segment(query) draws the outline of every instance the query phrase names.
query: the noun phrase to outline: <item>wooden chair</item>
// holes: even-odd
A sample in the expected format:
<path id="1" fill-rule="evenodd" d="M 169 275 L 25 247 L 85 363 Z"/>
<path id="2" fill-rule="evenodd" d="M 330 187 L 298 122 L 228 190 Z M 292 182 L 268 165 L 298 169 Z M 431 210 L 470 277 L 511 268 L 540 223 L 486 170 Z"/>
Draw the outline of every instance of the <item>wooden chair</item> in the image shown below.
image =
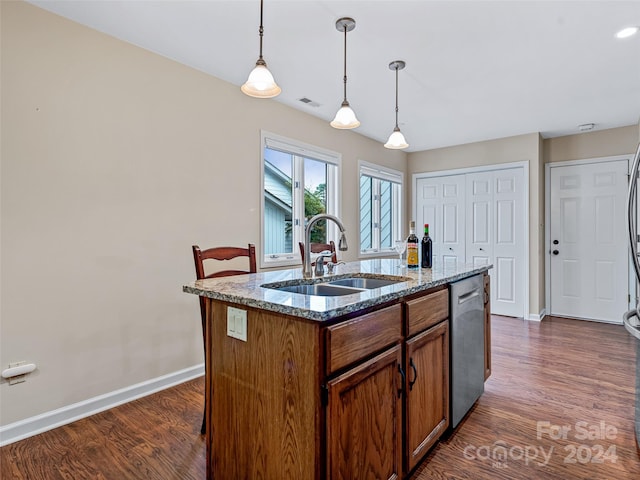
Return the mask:
<path id="1" fill-rule="evenodd" d="M 326 251 L 332 252 L 331 262 L 338 263 L 335 245 L 334 241 L 330 241 L 328 244 L 320 243 L 310 243 L 310 253 L 318 253 Z M 304 243 L 299 241 L 299 246 L 301 254 L 302 261 L 304 264 Z M 316 264 L 312 261 L 312 265 Z"/>
<path id="2" fill-rule="evenodd" d="M 248 244 L 248 248 L 232 247 L 216 247 L 202 250 L 196 245 L 192 246 L 196 275 L 197 280 L 203 279 L 245 274 L 250 273 L 256 273 L 256 257 L 254 244 Z M 231 260 L 240 257 L 248 257 L 249 266 L 248 270 L 236 270 L 232 269 L 224 270 L 219 270 L 209 274 L 205 274 L 204 263 L 205 260 L 215 260 L 220 261 Z M 209 360 L 206 355 L 206 347 L 205 328 L 206 322 L 205 299 L 199 296 L 201 315 L 203 342 L 205 350 L 205 374 L 208 367 Z M 208 402 L 209 402 L 208 396 L 205 392 L 205 414 L 201 429 L 202 434 L 206 433 L 206 426 L 205 421 L 207 408 L 209 408 Z"/>

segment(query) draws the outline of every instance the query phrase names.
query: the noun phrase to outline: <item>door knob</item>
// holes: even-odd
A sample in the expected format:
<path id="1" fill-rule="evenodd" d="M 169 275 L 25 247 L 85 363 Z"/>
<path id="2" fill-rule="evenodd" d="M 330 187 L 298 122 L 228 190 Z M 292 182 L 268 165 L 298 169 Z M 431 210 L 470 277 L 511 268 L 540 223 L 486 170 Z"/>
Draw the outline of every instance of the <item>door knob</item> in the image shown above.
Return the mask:
<path id="1" fill-rule="evenodd" d="M 553 250 L 553 252 L 551 252 L 555 255 L 558 255 L 559 253 L 559 251 L 557 250 Z"/>
<path id="2" fill-rule="evenodd" d="M 553 240 L 553 244 L 556 245 L 560 244 L 559 243 L 559 241 L 557 240 Z"/>

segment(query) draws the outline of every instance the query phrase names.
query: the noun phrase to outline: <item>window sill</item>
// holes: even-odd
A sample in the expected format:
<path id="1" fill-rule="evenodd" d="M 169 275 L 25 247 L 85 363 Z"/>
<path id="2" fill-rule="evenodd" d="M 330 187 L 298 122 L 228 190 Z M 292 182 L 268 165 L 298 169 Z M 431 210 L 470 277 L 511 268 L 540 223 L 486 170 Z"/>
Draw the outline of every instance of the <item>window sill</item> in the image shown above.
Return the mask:
<path id="1" fill-rule="evenodd" d="M 268 261 L 263 260 L 260 265 L 260 269 L 276 269 L 291 268 L 300 266 L 303 264 L 299 258 L 295 258 L 293 259 L 275 260 L 267 262 Z"/>
<path id="2" fill-rule="evenodd" d="M 381 251 L 379 252 L 359 252 L 359 257 L 357 257 L 361 259 L 382 258 L 397 258 L 398 254 L 394 251 Z"/>

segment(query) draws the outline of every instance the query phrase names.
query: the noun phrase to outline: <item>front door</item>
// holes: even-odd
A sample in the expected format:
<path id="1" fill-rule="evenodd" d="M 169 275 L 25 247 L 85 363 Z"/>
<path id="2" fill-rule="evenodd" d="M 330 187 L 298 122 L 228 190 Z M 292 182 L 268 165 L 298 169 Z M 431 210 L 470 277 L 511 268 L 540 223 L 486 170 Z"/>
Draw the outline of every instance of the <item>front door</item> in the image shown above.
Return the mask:
<path id="1" fill-rule="evenodd" d="M 621 316 L 628 306 L 628 251 L 626 243 L 626 204 L 628 160 L 617 160 L 604 162 L 550 167 L 550 315 L 583 318 L 621 324 Z"/>

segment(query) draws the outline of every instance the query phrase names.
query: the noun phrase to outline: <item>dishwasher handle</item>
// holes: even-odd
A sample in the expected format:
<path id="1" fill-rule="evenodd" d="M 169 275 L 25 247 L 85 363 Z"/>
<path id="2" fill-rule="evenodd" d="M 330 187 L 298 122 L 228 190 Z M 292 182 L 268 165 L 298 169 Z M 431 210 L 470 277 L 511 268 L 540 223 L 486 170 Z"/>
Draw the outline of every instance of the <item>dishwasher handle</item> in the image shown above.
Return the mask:
<path id="1" fill-rule="evenodd" d="M 479 296 L 480 294 L 480 290 L 482 290 L 478 288 L 464 294 L 458 296 L 457 301 L 458 299 L 458 304 L 462 304 L 473 299 L 474 298 Z"/>

